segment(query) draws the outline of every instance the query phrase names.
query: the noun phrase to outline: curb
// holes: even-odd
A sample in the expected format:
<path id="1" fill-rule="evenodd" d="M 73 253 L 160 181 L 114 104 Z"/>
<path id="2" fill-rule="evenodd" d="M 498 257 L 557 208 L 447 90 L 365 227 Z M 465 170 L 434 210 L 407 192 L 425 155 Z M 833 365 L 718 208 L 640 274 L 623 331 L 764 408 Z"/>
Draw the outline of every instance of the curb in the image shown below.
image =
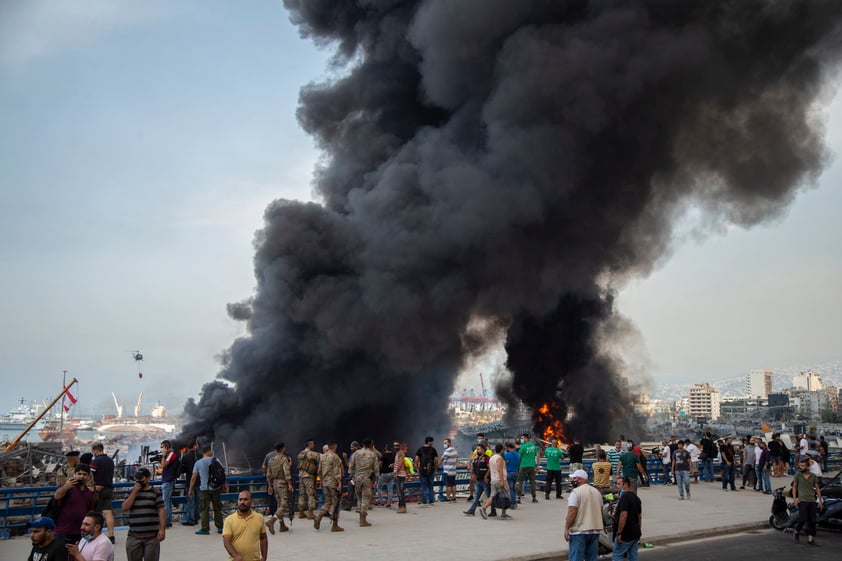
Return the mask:
<path id="1" fill-rule="evenodd" d="M 678 534 L 650 537 L 645 538 L 646 543 L 653 543 L 656 547 L 711 537 L 719 537 L 754 530 L 770 528 L 767 521 L 701 529 L 696 531 L 690 531 Z M 507 558 L 499 561 L 568 561 L 568 550 L 534 555 Z"/>

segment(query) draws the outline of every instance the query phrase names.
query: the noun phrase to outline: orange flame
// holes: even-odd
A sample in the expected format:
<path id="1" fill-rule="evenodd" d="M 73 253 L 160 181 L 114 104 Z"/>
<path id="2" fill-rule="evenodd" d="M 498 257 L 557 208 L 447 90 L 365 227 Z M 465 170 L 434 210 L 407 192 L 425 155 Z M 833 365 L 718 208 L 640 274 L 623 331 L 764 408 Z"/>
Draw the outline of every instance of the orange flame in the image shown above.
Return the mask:
<path id="1" fill-rule="evenodd" d="M 543 440 L 548 441 L 552 441 L 559 439 L 566 443 L 567 441 L 564 431 L 564 426 L 562 420 L 556 418 L 553 411 L 559 409 L 559 405 L 554 402 L 549 402 L 541 405 L 536 412 L 535 419 L 536 430 L 541 432 Z"/>

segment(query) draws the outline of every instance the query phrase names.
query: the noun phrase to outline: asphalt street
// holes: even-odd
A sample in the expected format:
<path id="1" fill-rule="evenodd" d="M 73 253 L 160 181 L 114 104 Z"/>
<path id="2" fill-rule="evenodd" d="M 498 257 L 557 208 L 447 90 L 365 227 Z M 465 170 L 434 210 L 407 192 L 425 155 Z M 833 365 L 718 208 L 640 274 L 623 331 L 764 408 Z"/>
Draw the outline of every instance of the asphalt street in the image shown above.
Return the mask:
<path id="1" fill-rule="evenodd" d="M 682 561 L 721 561 L 725 559 L 738 559 L 742 561 L 767 561 L 781 559 L 798 559 L 798 561 L 828 561 L 840 559 L 842 552 L 842 532 L 818 531 L 816 538 L 816 546 L 806 546 L 806 536 L 801 536 L 800 544 L 794 544 L 792 532 L 784 533 L 769 528 L 768 530 L 754 530 L 720 538 L 697 540 L 656 547 L 649 549 L 640 548 L 639 552 L 640 558 L 646 561 L 674 561 L 678 558 Z"/>

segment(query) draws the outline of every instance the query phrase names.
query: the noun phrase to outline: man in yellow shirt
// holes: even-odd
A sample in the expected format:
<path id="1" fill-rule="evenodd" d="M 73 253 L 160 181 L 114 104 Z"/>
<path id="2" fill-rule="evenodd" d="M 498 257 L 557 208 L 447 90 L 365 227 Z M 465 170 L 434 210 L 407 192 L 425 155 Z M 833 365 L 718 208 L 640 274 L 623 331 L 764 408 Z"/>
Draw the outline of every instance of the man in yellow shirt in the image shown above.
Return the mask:
<path id="1" fill-rule="evenodd" d="M 605 451 L 601 450 L 598 453 L 598 461 L 592 465 L 593 475 L 593 486 L 601 490 L 606 490 L 611 487 L 612 465 L 607 459 L 607 455 Z"/>
<path id="2" fill-rule="evenodd" d="M 225 518 L 223 529 L 223 540 L 224 546 L 229 555 L 229 561 L 266 561 L 268 550 L 268 541 L 266 528 L 263 522 L 263 517 L 251 510 L 252 497 L 250 491 L 241 491 L 238 497 L 238 508 L 237 512 Z"/>

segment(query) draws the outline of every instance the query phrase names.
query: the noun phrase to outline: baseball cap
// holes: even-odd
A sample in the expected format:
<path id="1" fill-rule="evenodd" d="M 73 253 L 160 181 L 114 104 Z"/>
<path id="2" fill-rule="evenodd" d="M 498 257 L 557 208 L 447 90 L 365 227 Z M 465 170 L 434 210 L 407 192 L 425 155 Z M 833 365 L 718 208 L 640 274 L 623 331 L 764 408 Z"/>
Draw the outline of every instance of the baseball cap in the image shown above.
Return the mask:
<path id="1" fill-rule="evenodd" d="M 570 479 L 579 478 L 587 480 L 588 478 L 587 472 L 583 471 L 585 470 L 578 469 L 571 474 Z"/>
<path id="2" fill-rule="evenodd" d="M 27 524 L 28 528 L 44 528 L 50 530 L 55 530 L 55 524 L 52 518 L 48 517 L 42 517 Z"/>

